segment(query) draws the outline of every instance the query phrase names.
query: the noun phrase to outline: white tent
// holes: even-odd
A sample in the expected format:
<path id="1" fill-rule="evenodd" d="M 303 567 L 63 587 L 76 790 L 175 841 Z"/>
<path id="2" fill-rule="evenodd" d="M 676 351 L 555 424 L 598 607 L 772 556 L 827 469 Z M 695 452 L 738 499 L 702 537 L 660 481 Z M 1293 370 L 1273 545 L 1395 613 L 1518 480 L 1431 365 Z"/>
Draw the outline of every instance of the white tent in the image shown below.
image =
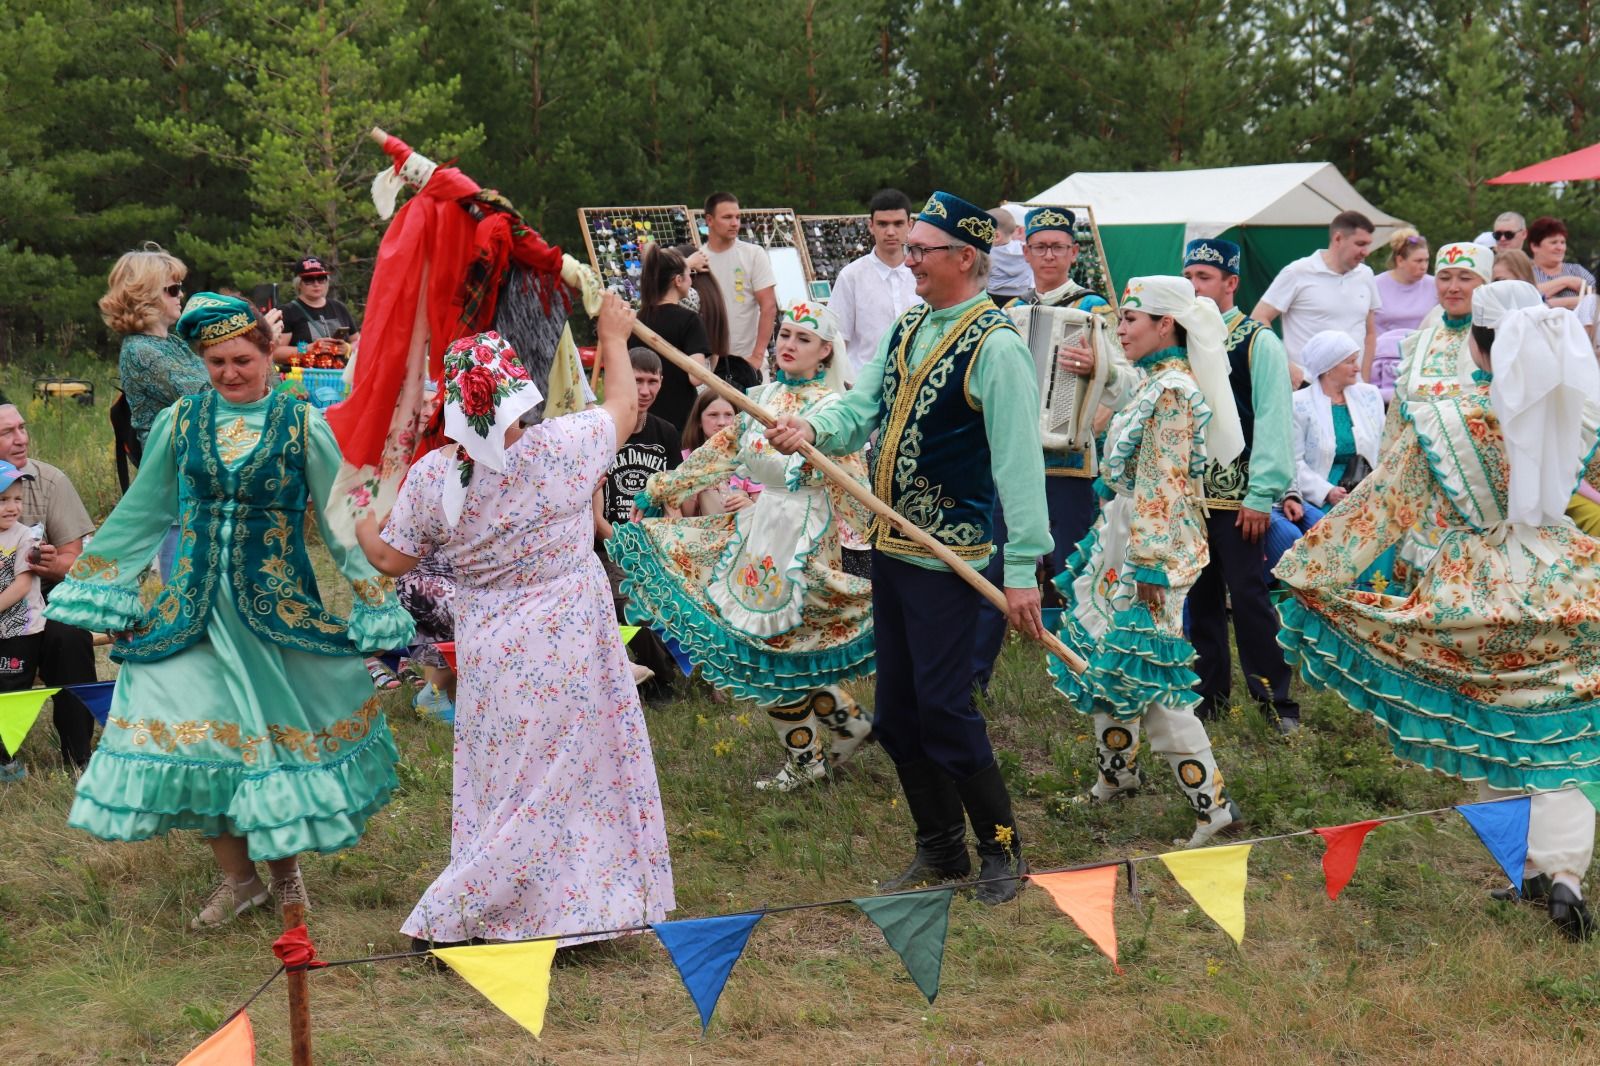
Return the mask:
<path id="1" fill-rule="evenodd" d="M 1284 264 L 1324 245 L 1327 225 L 1338 212 L 1357 210 L 1375 222 L 1379 244 L 1404 222 L 1379 210 L 1362 196 L 1330 162 L 1310 162 L 1193 170 L 1134 172 L 1079 172 L 1030 198 L 1031 204 L 1089 205 L 1101 235 L 1112 276 L 1120 284 L 1132 275 L 1177 273 L 1185 243 L 1195 237 L 1221 237 L 1240 243 L 1244 250 L 1244 285 L 1252 301 Z"/>

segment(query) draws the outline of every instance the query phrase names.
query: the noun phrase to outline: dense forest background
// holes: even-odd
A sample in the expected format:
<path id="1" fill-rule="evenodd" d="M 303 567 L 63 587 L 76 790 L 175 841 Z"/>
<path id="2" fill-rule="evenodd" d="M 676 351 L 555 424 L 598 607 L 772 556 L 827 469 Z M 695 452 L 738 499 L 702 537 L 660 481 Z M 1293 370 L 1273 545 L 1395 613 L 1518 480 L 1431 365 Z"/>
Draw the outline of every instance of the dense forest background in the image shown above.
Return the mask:
<path id="1" fill-rule="evenodd" d="M 289 263 L 305 253 L 327 257 L 346 299 L 360 304 L 381 228 L 366 191 L 384 157 L 363 135 L 375 123 L 507 194 L 551 241 L 578 247 L 576 206 L 686 201 L 729 187 L 748 204 L 854 212 L 877 187 L 894 184 L 917 198 L 936 184 L 987 203 L 1025 198 L 1072 172 L 1329 159 L 1384 210 L 1413 221 L 1435 242 L 1475 235 L 1503 208 L 1562 215 L 1574 231 L 1570 258 L 1589 263 L 1600 249 L 1595 186 L 1504 188 L 1483 185 L 1498 172 L 1600 141 L 1600 4 L 1591 0 L 1074 0 L 771 0 L 757 5 L 691 0 L 0 0 L 0 355 L 113 350 L 93 307 L 114 256 L 147 240 L 160 241 L 191 265 L 191 287 L 287 281 Z"/>

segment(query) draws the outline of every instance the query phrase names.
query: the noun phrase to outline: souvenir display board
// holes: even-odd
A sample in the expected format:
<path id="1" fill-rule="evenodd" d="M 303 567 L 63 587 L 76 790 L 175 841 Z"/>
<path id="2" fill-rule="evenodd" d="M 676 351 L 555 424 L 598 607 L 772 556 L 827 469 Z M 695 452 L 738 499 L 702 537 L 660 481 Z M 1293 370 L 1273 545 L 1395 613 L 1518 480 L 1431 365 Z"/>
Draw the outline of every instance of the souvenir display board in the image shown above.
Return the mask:
<path id="1" fill-rule="evenodd" d="M 1074 282 L 1104 296 L 1114 308 L 1118 305 L 1120 292 L 1110 274 L 1099 232 L 1091 208 L 1086 206 L 1030 203 L 1023 205 L 1030 210 L 1040 207 L 1063 207 L 1073 213 L 1075 237 L 1079 247 L 1079 254 L 1071 275 Z"/>
<path id="2" fill-rule="evenodd" d="M 698 249 L 702 241 L 686 205 L 658 205 L 653 206 L 595 207 L 578 208 L 578 215 L 590 264 L 600 276 L 605 287 L 620 294 L 637 310 L 639 304 L 644 247 L 653 240 L 665 246 L 688 245 Z"/>
<path id="3" fill-rule="evenodd" d="M 741 207 L 741 223 L 740 238 L 767 249 L 774 271 L 776 296 L 780 306 L 810 299 L 809 283 L 814 276 L 805 241 L 800 230 L 799 217 L 789 208 L 766 209 Z M 707 240 L 704 212 L 697 209 L 692 213 L 701 243 Z"/>
<path id="4" fill-rule="evenodd" d="M 857 215 L 815 215 L 800 216 L 800 222 L 812 268 L 812 277 L 815 282 L 826 282 L 831 286 L 845 265 L 870 252 L 874 246 L 870 228 L 870 215 Z"/>

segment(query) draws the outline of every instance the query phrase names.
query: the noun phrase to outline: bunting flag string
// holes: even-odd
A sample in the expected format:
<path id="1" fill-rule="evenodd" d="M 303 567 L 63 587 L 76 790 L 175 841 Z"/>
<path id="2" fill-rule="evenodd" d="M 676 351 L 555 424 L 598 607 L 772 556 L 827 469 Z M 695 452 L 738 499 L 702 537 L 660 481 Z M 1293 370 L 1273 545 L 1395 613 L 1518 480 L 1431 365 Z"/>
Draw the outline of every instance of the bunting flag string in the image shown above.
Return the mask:
<path id="1" fill-rule="evenodd" d="M 742 953 L 755 926 L 763 916 L 762 911 L 707 918 L 654 923 L 651 927 L 662 941 L 697 1009 L 705 1032 L 732 968 Z"/>
<path id="2" fill-rule="evenodd" d="M 1325 841 L 1325 850 L 1322 861 L 1326 890 L 1329 900 L 1336 900 L 1354 873 L 1362 846 L 1369 832 L 1382 823 L 1378 820 L 1368 820 L 1335 827 L 1318 828 L 1313 831 Z"/>
<path id="3" fill-rule="evenodd" d="M 1455 808 L 1469 824 L 1520 894 L 1522 890 L 1527 848 L 1527 840 L 1531 801 L 1527 795 L 1507 799 L 1460 805 Z"/>
<path id="4" fill-rule="evenodd" d="M 933 1003 L 939 991 L 951 903 L 956 890 L 982 883 L 965 881 L 881 896 L 798 903 L 726 915 L 545 936 L 522 941 L 412 951 L 325 962 L 285 954 L 286 964 L 335 967 L 436 956 L 536 1038 L 541 1034 L 548 1003 L 552 961 L 562 939 L 589 939 L 652 931 L 659 937 L 697 1008 L 704 1033 L 708 1028 L 721 994 L 756 925 L 765 915 L 851 904 L 878 927 L 925 998 Z M 1105 954 L 1119 974 L 1114 914 L 1118 866 L 1127 865 L 1132 893 L 1136 864 L 1158 859 L 1201 909 L 1239 945 L 1245 932 L 1245 893 L 1250 849 L 1256 844 L 1315 835 L 1325 843 L 1322 865 L 1329 899 L 1336 899 L 1352 878 L 1364 840 L 1377 825 L 1457 811 L 1470 824 L 1496 863 L 1520 886 L 1531 802 L 1525 794 L 1402 814 L 1342 825 L 1301 830 L 1200 849 L 1133 856 L 1067 868 L 1040 870 L 1026 875 Z M 253 1043 L 243 1011 L 283 971 L 282 967 L 210 1038 L 183 1061 L 191 1066 L 218 1066 L 252 1060 Z M 1578 788 L 1600 809 L 1600 784 Z M 40 700 L 53 690 L 31 690 Z"/>
<path id="5" fill-rule="evenodd" d="M 858 898 L 852 901 L 883 933 L 888 944 L 900 957 L 908 973 L 931 1005 L 938 992 L 948 925 L 948 911 L 954 892 L 953 888 L 945 887 L 931 891 Z"/>
<path id="6" fill-rule="evenodd" d="M 1030 880 L 1048 893 L 1056 905 L 1111 960 L 1115 973 L 1123 972 L 1118 962 L 1114 918 L 1114 903 L 1118 871 L 1122 864 L 1118 863 L 1084 870 L 1030 875 Z"/>
<path id="7" fill-rule="evenodd" d="M 0 694 L 0 743 L 14 757 L 19 750 L 37 717 L 45 699 L 59 692 L 60 688 L 33 688 Z"/>
<path id="8" fill-rule="evenodd" d="M 433 948 L 432 953 L 503 1012 L 538 1038 L 542 1032 L 549 996 L 550 975 L 558 940 L 548 940 L 500 943 L 448 948 Z"/>

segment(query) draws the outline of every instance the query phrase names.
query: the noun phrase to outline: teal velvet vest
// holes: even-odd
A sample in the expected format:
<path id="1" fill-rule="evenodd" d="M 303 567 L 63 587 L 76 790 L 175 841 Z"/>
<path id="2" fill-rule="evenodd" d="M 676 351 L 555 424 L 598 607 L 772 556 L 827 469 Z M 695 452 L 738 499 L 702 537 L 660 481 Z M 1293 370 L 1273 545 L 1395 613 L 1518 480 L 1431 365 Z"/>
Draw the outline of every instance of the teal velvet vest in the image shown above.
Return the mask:
<path id="1" fill-rule="evenodd" d="M 238 469 L 228 470 L 219 454 L 216 436 L 216 392 L 179 399 L 173 418 L 173 445 L 179 481 L 181 535 L 178 558 L 170 580 L 130 640 L 117 642 L 113 655 L 116 661 L 146 662 L 164 659 L 195 644 L 203 635 L 214 598 L 221 584 L 249 629 L 260 638 L 285 648 L 331 656 L 354 654 L 345 621 L 323 608 L 302 532 L 308 493 L 305 471 L 307 438 L 305 403 L 280 393 L 271 397 L 259 443 Z M 232 535 L 223 540 L 227 503 L 234 505 Z"/>
<path id="2" fill-rule="evenodd" d="M 987 338 L 997 330 L 1015 330 L 1009 318 L 987 299 L 977 304 L 956 322 L 915 371 L 908 366 L 913 339 L 930 311 L 925 304 L 912 308 L 894 324 L 888 346 L 879 411 L 880 439 L 874 457 L 873 486 L 879 498 L 946 545 L 960 558 L 976 561 L 987 559 L 993 547 L 992 515 L 996 499 L 988 439 L 981 410 L 968 391 L 969 376 Z M 875 547 L 902 555 L 927 557 L 933 554 L 880 518 L 868 530 Z"/>

